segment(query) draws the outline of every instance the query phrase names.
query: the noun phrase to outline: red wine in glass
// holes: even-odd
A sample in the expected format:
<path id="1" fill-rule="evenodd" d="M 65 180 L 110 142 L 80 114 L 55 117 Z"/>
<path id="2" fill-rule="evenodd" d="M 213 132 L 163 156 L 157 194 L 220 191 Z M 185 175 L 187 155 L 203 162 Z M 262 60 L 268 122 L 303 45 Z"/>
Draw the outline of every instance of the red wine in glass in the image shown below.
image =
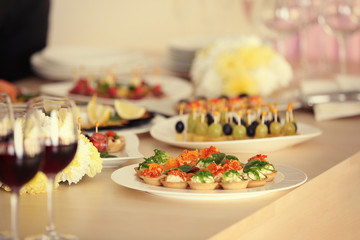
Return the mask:
<path id="1" fill-rule="evenodd" d="M 6 185 L 13 189 L 20 189 L 23 185 L 29 181 L 35 176 L 39 169 L 42 161 L 43 156 L 42 152 L 30 155 L 25 153 L 21 156 L 17 156 L 14 150 L 13 133 L 1 137 L 0 142 L 0 180 Z"/>
<path id="2" fill-rule="evenodd" d="M 29 181 L 35 176 L 39 169 L 43 157 L 42 154 L 36 154 L 32 156 L 25 156 L 19 157 L 14 154 L 4 153 L 0 153 L 0 181 L 6 185 L 13 189 L 20 189 L 23 185 Z"/>
<path id="3" fill-rule="evenodd" d="M 75 142 L 68 145 L 61 145 L 61 144 L 57 146 L 52 145 L 48 146 L 45 147 L 45 151 L 44 162 L 41 169 L 46 175 L 55 175 L 62 170 L 68 165 L 70 164 L 74 157 L 77 149 L 77 142 Z"/>

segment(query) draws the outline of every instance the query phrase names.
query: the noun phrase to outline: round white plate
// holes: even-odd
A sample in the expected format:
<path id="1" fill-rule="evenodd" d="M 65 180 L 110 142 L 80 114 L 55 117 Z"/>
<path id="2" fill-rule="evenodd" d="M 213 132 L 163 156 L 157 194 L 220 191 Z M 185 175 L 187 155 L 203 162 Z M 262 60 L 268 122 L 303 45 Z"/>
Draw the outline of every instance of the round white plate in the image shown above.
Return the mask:
<path id="1" fill-rule="evenodd" d="M 237 140 L 221 141 L 198 142 L 182 141 L 176 141 L 176 137 L 175 126 L 176 122 L 180 120 L 180 116 L 174 116 L 156 124 L 151 127 L 150 132 L 152 137 L 162 142 L 175 146 L 183 148 L 193 149 L 197 148 L 200 149 L 208 147 L 211 145 L 216 146 L 221 152 L 238 153 L 249 153 L 270 152 L 282 149 L 308 140 L 321 134 L 321 130 L 303 123 L 297 123 L 299 134 L 290 136 L 268 137 L 270 138 Z M 188 115 L 184 115 L 182 118 L 186 128 Z"/>
<path id="2" fill-rule="evenodd" d="M 154 186 L 146 184 L 140 179 L 136 175 L 134 168 L 138 166 L 138 163 L 118 169 L 112 173 L 111 178 L 114 182 L 128 188 L 134 189 L 165 197 L 185 199 L 208 200 L 237 199 L 254 197 L 278 191 L 294 188 L 304 183 L 307 179 L 307 175 L 303 172 L 297 169 L 281 165 L 275 166 L 278 171 L 278 173 L 272 182 L 268 182 L 262 187 L 242 189 L 240 190 L 221 190 L 223 189 L 208 191 L 203 191 L 187 189 L 173 189 L 160 186 Z"/>
<path id="3" fill-rule="evenodd" d="M 73 69 L 77 68 L 81 68 L 86 71 L 95 73 L 101 71 L 101 69 L 111 69 L 114 74 L 130 74 L 135 67 L 141 67 L 144 69 L 150 69 L 152 64 L 149 59 L 138 53 L 119 49 L 104 48 L 100 47 L 74 46 L 51 46 L 32 55 L 31 60 L 31 65 L 34 71 L 41 76 L 51 80 L 73 80 Z"/>
<path id="4" fill-rule="evenodd" d="M 125 149 L 119 152 L 109 154 L 114 155 L 117 157 L 107 158 L 102 158 L 103 160 L 103 167 L 106 168 L 113 168 L 117 167 L 121 164 L 133 159 L 140 159 L 144 157 L 139 151 L 138 149 L 139 145 L 139 141 L 138 137 L 134 134 L 127 133 L 125 134 L 115 131 L 118 135 L 123 136 L 124 136 L 125 140 Z"/>

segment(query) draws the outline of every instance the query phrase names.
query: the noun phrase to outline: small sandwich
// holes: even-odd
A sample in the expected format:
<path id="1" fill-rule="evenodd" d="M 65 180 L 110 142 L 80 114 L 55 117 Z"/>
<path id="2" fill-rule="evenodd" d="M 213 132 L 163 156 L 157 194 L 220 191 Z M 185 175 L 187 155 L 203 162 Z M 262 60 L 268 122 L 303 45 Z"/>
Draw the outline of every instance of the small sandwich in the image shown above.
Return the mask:
<path id="1" fill-rule="evenodd" d="M 188 184 L 187 183 L 187 174 L 179 169 L 170 169 L 166 174 L 165 178 L 163 178 L 160 180 L 161 184 L 165 187 L 171 188 L 182 189 L 186 189 Z"/>
<path id="2" fill-rule="evenodd" d="M 228 170 L 223 173 L 221 182 L 220 183 L 223 189 L 228 190 L 234 190 L 243 189 L 247 187 L 250 180 L 247 180 L 242 177 L 237 170 Z"/>
<path id="3" fill-rule="evenodd" d="M 155 163 L 150 163 L 148 168 L 143 171 L 140 175 L 140 178 L 144 180 L 144 182 L 150 185 L 160 186 L 161 184 L 160 180 L 164 178 L 165 176 L 164 174 L 163 176 L 164 168 L 162 165 Z"/>
<path id="4" fill-rule="evenodd" d="M 213 190 L 217 187 L 218 183 L 217 182 L 216 183 L 213 175 L 210 171 L 206 170 L 204 171 L 199 171 L 194 174 L 188 182 L 189 185 L 191 189 L 198 190 Z"/>

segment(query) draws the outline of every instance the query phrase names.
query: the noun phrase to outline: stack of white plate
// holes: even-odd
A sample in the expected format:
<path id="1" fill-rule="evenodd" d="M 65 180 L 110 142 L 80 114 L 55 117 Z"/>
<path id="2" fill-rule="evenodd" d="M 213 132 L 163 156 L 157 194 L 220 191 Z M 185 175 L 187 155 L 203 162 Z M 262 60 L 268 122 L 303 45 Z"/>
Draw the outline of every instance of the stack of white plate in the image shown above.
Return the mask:
<path id="1" fill-rule="evenodd" d="M 146 70 L 150 68 L 152 64 L 149 59 L 138 53 L 122 50 L 98 47 L 74 46 L 50 46 L 41 51 L 34 54 L 31 58 L 31 64 L 34 71 L 40 76 L 50 80 L 72 80 L 74 77 L 74 73 L 81 74 L 99 74 L 105 71 L 111 71 L 117 75 L 125 75 L 136 69 L 141 70 Z"/>
<path id="2" fill-rule="evenodd" d="M 191 68 L 192 63 L 195 57 L 197 51 L 201 49 L 209 44 L 217 38 L 215 37 L 193 37 L 189 38 L 178 39 L 173 41 L 169 44 L 169 61 L 168 66 L 171 71 L 180 76 L 185 77 L 189 77 L 189 73 Z"/>

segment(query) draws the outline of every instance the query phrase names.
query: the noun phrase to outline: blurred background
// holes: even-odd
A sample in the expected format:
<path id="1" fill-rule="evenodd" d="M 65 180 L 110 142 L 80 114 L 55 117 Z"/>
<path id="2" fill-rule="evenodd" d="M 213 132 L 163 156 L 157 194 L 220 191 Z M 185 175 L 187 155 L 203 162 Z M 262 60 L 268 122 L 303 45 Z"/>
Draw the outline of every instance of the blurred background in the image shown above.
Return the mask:
<path id="1" fill-rule="evenodd" d="M 201 45 L 201 39 L 226 35 L 255 34 L 267 39 L 271 39 L 262 26 L 259 14 L 262 10 L 263 0 L 224 0 L 220 1 L 208 0 L 157 0 L 153 1 L 139 0 L 128 1 L 122 0 L 105 0 L 100 2 L 96 0 L 63 0 L 51 2 L 48 41 L 48 45 L 81 45 L 104 46 L 118 48 L 125 48 L 163 56 L 169 53 L 169 48 L 176 40 L 179 45 L 182 41 L 192 47 L 197 43 Z M 316 60 L 333 62 L 338 60 L 338 44 L 335 37 L 326 33 L 317 21 L 313 21 L 308 27 L 303 40 L 308 45 L 305 54 L 306 58 L 312 61 Z M 291 32 L 285 39 L 285 53 L 287 58 L 297 60 L 300 56 L 300 49 L 299 44 L 300 32 L 298 28 Z M 349 63 L 360 62 L 360 34 L 356 33 L 349 38 L 347 44 L 347 59 Z"/>
<path id="2" fill-rule="evenodd" d="M 268 96 L 278 89 L 285 88 L 284 93 L 297 97 L 303 93 L 338 92 L 360 90 L 359 72 L 358 67 L 360 60 L 360 0 L 157 0 L 150 1 L 144 0 L 76 0 L 35 0 L 30 4 L 26 0 L 2 1 L 0 28 L 1 33 L 0 50 L 3 56 L 0 60 L 0 78 L 12 81 L 20 80 L 29 76 L 37 76 L 21 85 L 31 87 L 32 82 L 77 80 L 90 74 L 103 78 L 110 74 L 118 76 L 140 74 L 159 74 L 176 76 L 193 83 L 194 91 L 204 92 L 210 97 L 223 94 L 228 95 L 246 93 Z M 271 48 L 270 53 L 277 57 L 266 63 L 266 51 L 258 51 L 252 47 L 264 45 Z M 236 53 L 240 49 L 251 52 L 231 60 L 222 58 L 229 52 Z M 222 74 L 232 75 L 234 71 L 238 71 L 236 78 L 227 79 Z M 231 43 L 219 40 L 230 38 L 238 39 Z M 222 92 L 215 91 L 220 88 L 228 88 Z M 24 53 L 19 52 L 28 46 Z M 18 35 L 19 31 L 27 34 Z M 270 86 L 273 91 L 266 91 Z"/>

